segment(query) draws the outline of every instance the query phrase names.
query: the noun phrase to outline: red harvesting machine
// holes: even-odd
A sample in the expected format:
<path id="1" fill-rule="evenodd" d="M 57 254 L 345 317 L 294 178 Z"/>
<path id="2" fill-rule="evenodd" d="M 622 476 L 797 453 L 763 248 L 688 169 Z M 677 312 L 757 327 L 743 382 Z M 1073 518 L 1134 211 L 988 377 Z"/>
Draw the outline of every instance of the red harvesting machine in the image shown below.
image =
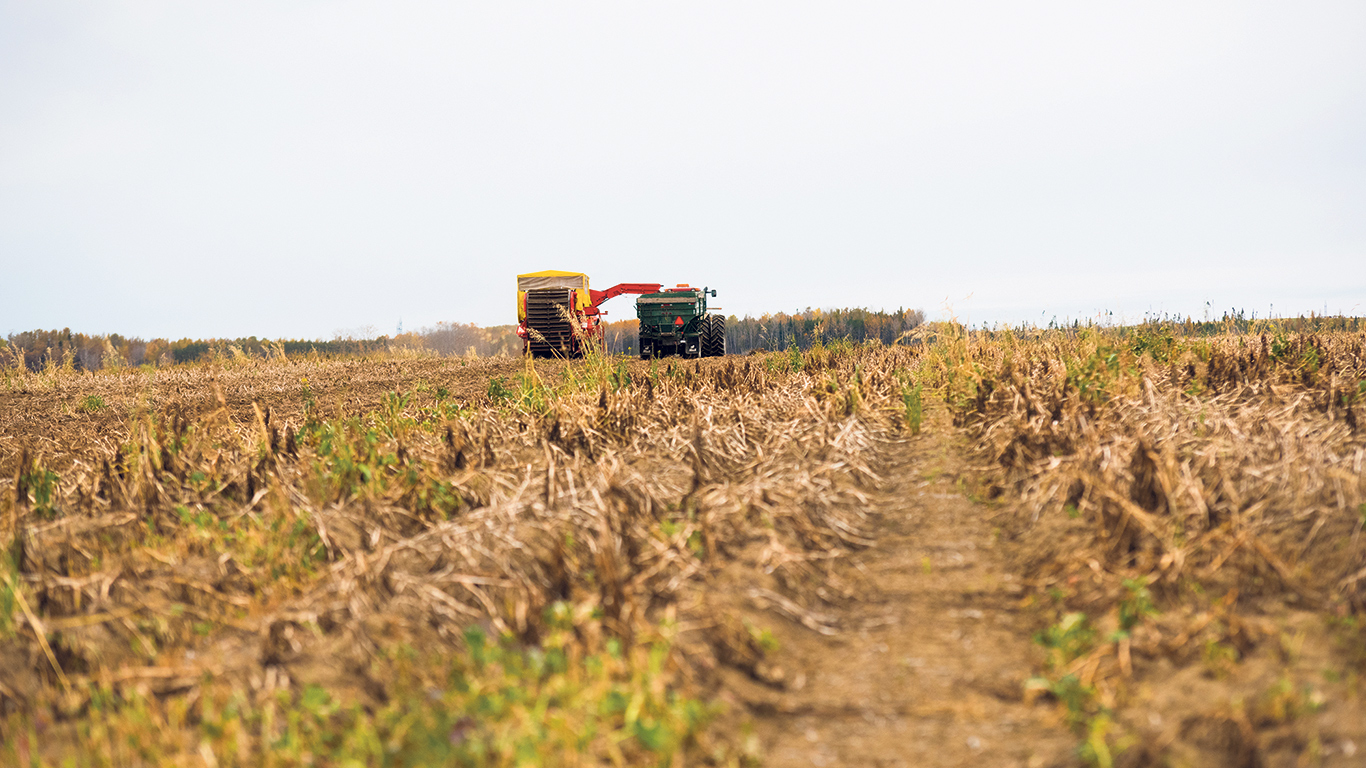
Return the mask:
<path id="1" fill-rule="evenodd" d="M 657 283 L 621 283 L 602 291 L 590 289 L 588 276 L 582 273 L 548 270 L 518 276 L 518 336 L 524 340 L 524 352 L 537 357 L 579 357 L 583 355 L 586 345 L 601 338 L 600 319 L 606 313 L 600 309 L 602 302 L 623 294 L 643 294 L 660 292 L 662 285 Z"/>

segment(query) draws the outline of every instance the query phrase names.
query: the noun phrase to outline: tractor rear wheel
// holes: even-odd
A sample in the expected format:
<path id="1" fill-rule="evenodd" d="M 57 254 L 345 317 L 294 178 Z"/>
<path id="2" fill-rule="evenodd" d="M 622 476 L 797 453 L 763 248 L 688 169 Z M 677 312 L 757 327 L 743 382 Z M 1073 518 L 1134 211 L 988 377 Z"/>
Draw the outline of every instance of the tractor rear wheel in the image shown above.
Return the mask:
<path id="1" fill-rule="evenodd" d="M 718 357 L 726 355 L 725 317 L 718 315 L 706 315 L 704 319 L 704 323 L 701 336 L 701 342 L 700 357 Z"/>

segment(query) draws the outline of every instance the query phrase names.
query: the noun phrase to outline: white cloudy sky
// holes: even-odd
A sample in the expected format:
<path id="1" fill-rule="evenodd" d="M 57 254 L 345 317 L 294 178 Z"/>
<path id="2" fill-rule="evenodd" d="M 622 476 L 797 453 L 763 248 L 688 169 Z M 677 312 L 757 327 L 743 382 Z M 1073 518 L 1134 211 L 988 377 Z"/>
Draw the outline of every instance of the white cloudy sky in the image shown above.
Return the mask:
<path id="1" fill-rule="evenodd" d="M 593 2 L 0 2 L 0 335 L 39 327 L 148 336 L 330 337 L 337 329 L 416 327 L 438 322 L 514 323 L 514 274 L 548 268 L 588 271 L 596 288 L 622 281 L 692 282 L 717 288 L 725 311 L 740 314 L 811 307 L 916 307 L 981 323 L 1206 311 L 1366 313 L 1366 2 L 1343 2 Z M 630 299 L 615 300 L 613 317 L 630 316 Z"/>

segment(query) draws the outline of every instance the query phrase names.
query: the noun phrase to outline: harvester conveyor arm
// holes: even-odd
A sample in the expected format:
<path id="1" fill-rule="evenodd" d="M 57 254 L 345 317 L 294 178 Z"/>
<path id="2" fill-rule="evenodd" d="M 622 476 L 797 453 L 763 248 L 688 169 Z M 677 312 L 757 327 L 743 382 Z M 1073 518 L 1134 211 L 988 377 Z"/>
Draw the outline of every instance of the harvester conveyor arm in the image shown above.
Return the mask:
<path id="1" fill-rule="evenodd" d="M 602 291 L 590 289 L 589 292 L 592 303 L 592 308 L 596 309 L 601 304 L 607 300 L 623 294 L 643 294 L 660 292 L 663 284 L 641 283 L 621 283 Z"/>

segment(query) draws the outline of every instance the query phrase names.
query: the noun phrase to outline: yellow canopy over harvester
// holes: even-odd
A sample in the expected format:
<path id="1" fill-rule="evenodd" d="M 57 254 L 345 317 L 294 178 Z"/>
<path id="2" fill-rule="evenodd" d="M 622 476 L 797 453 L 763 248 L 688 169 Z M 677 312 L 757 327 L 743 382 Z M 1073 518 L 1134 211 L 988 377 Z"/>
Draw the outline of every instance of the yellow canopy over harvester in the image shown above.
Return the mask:
<path id="1" fill-rule="evenodd" d="M 592 299 L 589 293 L 589 277 L 583 273 L 556 270 L 555 269 L 517 275 L 518 291 L 517 305 L 519 323 L 525 323 L 527 316 L 527 292 L 533 290 L 556 289 L 572 289 L 575 293 L 573 310 L 582 311 L 592 305 Z"/>

